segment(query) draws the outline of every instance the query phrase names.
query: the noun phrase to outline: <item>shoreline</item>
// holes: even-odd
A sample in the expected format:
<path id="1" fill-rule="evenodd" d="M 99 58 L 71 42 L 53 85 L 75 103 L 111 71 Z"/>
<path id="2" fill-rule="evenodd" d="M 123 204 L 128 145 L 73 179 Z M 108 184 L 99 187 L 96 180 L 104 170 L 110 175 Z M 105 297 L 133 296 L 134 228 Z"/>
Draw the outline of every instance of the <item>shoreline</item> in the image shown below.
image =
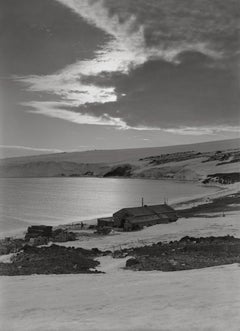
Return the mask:
<path id="1" fill-rule="evenodd" d="M 188 197 L 181 198 L 177 198 L 173 199 L 171 203 L 168 205 L 170 205 L 174 208 L 178 208 L 185 207 L 192 204 L 193 203 L 198 203 L 195 205 L 199 205 L 207 202 L 203 199 L 212 199 L 227 196 L 231 194 L 235 194 L 239 192 L 240 188 L 237 188 L 237 185 L 231 183 L 231 187 L 225 187 L 220 184 L 219 185 L 215 184 L 217 185 L 209 185 L 207 186 L 213 188 L 217 188 L 216 192 L 201 194 L 196 195 L 192 198 Z M 89 218 L 91 219 L 86 219 L 82 221 L 84 222 L 88 222 L 88 224 L 92 224 L 96 223 L 97 219 L 98 218 Z M 76 225 L 80 223 L 81 223 L 81 221 L 77 222 L 71 222 L 60 225 L 57 227 L 61 227 L 67 226 L 71 224 Z M 100 218 L 108 217 L 110 215 L 99 215 L 99 219 Z M 203 185 L 200 186 L 208 187 Z M 177 181 L 179 182 L 183 182 L 183 181 Z M 184 182 L 188 182 L 189 181 L 185 181 Z"/>
<path id="2" fill-rule="evenodd" d="M 108 235 L 100 234 L 96 234 L 94 229 L 89 229 L 88 224 L 82 230 L 78 225 L 82 222 L 70 222 L 59 225 L 53 227 L 54 230 L 60 229 L 64 231 L 73 231 L 78 238 L 74 241 L 58 242 L 57 244 L 61 246 L 72 247 L 81 247 L 87 249 L 91 249 L 95 247 L 104 250 L 114 250 L 120 247 L 133 247 L 146 244 L 150 244 L 160 240 L 167 241 L 186 235 L 193 235 L 191 228 L 195 228 L 195 223 L 197 224 L 197 228 L 201 228 L 203 232 L 209 228 L 210 232 L 214 234 L 211 228 L 211 223 L 215 224 L 214 227 L 218 228 L 224 220 L 233 221 L 239 216 L 240 207 L 239 200 L 239 190 L 238 185 L 234 184 L 229 187 L 217 191 L 212 193 L 203 195 L 190 199 L 186 198 L 174 205 L 179 217 L 178 222 L 162 224 L 147 227 L 139 231 L 123 232 L 119 232 L 114 230 Z M 16 239 L 23 239 L 27 229 L 10 235 L 3 235 L 1 239 L 7 238 Z M 234 234 L 234 226 L 229 233 L 224 225 L 223 235 Z M 95 225 L 98 219 L 92 218 L 90 225 Z M 223 218 L 225 213 L 227 217 Z"/>
<path id="3" fill-rule="evenodd" d="M 237 183 L 233 184 L 227 185 L 227 187 L 220 184 L 218 185 L 212 185 L 209 187 L 214 187 L 217 189 L 219 189 L 215 192 L 209 193 L 205 195 L 202 195 L 196 196 L 190 199 L 190 200 L 182 198 L 184 199 L 181 201 L 177 201 L 172 204 L 173 207 L 180 208 L 184 205 L 184 208 L 186 204 L 196 203 L 201 204 L 205 203 L 207 201 L 201 201 L 205 198 L 206 199 L 211 199 L 218 198 L 230 195 L 231 194 L 235 194 L 239 192 L 240 191 L 240 187 L 239 183 Z"/>
<path id="4" fill-rule="evenodd" d="M 198 182 L 194 182 L 197 186 L 201 186 L 206 188 L 214 188 L 217 190 L 214 192 L 206 192 L 202 194 L 197 194 L 192 197 L 189 196 L 181 198 L 174 198 L 169 204 L 174 208 L 180 210 L 186 208 L 190 208 L 194 206 L 202 205 L 214 199 L 227 196 L 231 194 L 235 194 L 240 191 L 239 183 L 231 184 L 227 185 L 215 184 L 210 184 L 205 185 Z M 110 214 L 102 214 L 95 217 L 87 218 L 77 221 L 73 222 L 69 222 L 61 224 L 53 225 L 54 228 L 59 228 L 70 227 L 70 225 L 77 225 L 82 222 L 88 225 L 93 225 L 97 223 L 97 219 L 101 217 L 108 217 Z M 7 231 L 2 231 L 1 236 L 0 234 L 0 239 L 3 239 L 7 237 L 18 238 L 22 238 L 27 230 L 27 227 L 33 225 L 29 222 L 23 229 L 15 230 L 14 229 Z M 189 181 L 173 180 L 169 179 L 165 179 L 166 181 L 182 183 L 182 184 L 189 183 Z M 39 223 L 35 225 L 40 225 L 43 223 L 39 222 Z M 132 179 L 130 178 L 119 178 L 122 179 Z M 163 180 L 161 179 L 151 179 L 154 180 Z M 146 181 L 150 179 L 145 178 Z"/>
<path id="5" fill-rule="evenodd" d="M 78 217 L 76 214 L 72 220 L 70 215 L 69 217 L 66 215 L 65 219 L 60 219 L 63 217 L 59 217 L 59 219 L 53 220 L 52 225 L 51 222 L 51 214 L 46 214 L 46 223 L 43 217 L 39 218 L 37 213 L 35 218 L 33 215 L 33 223 L 29 216 L 26 220 L 23 215 L 20 220 L 21 222 L 26 223 L 21 226 L 17 225 L 18 219 L 12 219 L 12 213 L 3 215 L 2 224 L 0 224 L 1 232 L 0 237 L 2 237 L 6 234 L 7 235 L 13 235 L 25 230 L 29 225 L 39 225 L 43 224 L 48 225 L 59 226 L 71 223 L 86 222 L 84 223 L 92 224 L 95 219 L 95 223 L 98 217 L 106 217 L 108 216 L 118 209 L 125 207 L 120 205 L 119 207 L 117 203 L 115 208 L 103 208 L 104 213 L 101 213 L 101 207 L 99 212 L 93 213 L 86 213 L 81 216 L 81 212 Z M 189 187 L 191 187 L 190 191 L 194 192 L 197 191 L 193 197 L 196 198 L 200 198 L 208 194 L 208 188 L 215 191 L 219 191 L 219 186 L 213 185 L 205 185 L 198 182 L 191 182 L 183 180 L 165 179 L 151 179 L 150 183 L 148 178 L 144 178 L 144 181 L 148 181 L 148 185 L 152 186 L 151 181 L 153 181 L 153 187 L 160 185 L 166 183 L 167 187 L 169 182 L 170 187 L 176 184 L 182 185 L 182 191 L 180 185 L 180 192 L 185 191 L 184 187 L 190 185 Z M 125 185 L 131 185 L 133 178 L 110 178 L 110 181 L 115 180 L 120 183 L 113 184 L 109 184 L 115 186 L 121 185 L 119 179 L 124 179 L 130 183 Z M 177 196 L 177 197 L 170 199 L 170 204 L 175 204 L 182 200 L 182 197 Z M 190 190 L 187 188 L 183 200 L 190 200 L 192 197 L 191 193 L 186 193 Z M 51 177 L 47 178 L 39 178 L 39 180 L 48 181 L 48 179 L 51 183 Z M 154 204 L 161 203 L 161 202 L 154 198 Z M 101 178 L 103 182 L 99 182 L 104 186 L 105 181 L 103 181 L 106 178 Z M 141 185 L 145 185 L 143 184 L 142 179 L 134 178 L 140 181 Z M 78 182 L 74 180 L 70 182 L 73 183 Z M 14 180 L 17 178 L 11 178 L 10 181 Z M 93 178 L 93 181 L 100 178 Z M 17 216 L 16 212 L 13 217 Z M 33 178 L 29 178 L 30 181 Z M 7 178 L 2 180 L 8 180 Z M 3 199 L 4 197 L 4 191 L 3 193 Z M 109 209 L 109 212 L 105 212 L 108 210 Z M 17 231 L 14 230 L 16 227 Z M 132 204 L 133 206 L 137 204 Z M 194 189 L 196 186 L 196 190 Z"/>

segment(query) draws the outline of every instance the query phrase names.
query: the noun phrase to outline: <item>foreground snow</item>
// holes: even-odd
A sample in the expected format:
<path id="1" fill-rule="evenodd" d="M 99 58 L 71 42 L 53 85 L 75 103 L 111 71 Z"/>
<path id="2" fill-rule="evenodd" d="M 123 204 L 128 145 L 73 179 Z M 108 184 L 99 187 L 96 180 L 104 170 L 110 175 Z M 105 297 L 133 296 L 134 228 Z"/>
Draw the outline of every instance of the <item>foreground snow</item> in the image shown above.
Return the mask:
<path id="1" fill-rule="evenodd" d="M 125 265 L 126 259 L 115 259 L 108 256 L 99 258 L 101 264 L 98 268 L 107 274 L 65 275 L 44 275 L 1 277 L 0 282 L 0 296 L 1 300 L 0 315 L 0 330 L 5 331 L 130 331 L 176 331 L 212 331 L 239 330 L 240 320 L 240 268 L 237 264 L 194 270 L 171 272 L 136 272 L 122 269 Z M 213 218 L 202 218 L 180 219 L 176 223 L 159 225 L 147 228 L 142 231 L 125 233 L 102 237 L 84 238 L 80 241 L 67 243 L 65 245 L 104 249 L 117 249 L 129 246 L 136 246 L 158 241 L 167 241 L 181 238 L 186 235 L 195 236 L 208 236 L 233 235 L 240 238 L 240 230 L 239 213 L 229 213 L 223 218 L 221 214 Z M 4 256 L 3 260 L 8 261 L 9 256 Z"/>
<path id="2" fill-rule="evenodd" d="M 77 275 L 14 277 L 3 277 L 1 289 L 2 306 L 1 313 L 1 330 L 6 331 L 16 330 L 20 331 L 55 330 L 61 331 L 76 330 L 90 331 L 99 330 L 132 330 L 165 330 L 176 330 L 180 331 L 195 330 L 239 330 L 240 320 L 240 269 L 238 265 L 233 265 L 196 270 L 167 273 L 157 272 L 135 272 L 118 269 L 126 261 L 116 260 L 106 257 L 103 264 L 109 273 L 102 275 Z"/>

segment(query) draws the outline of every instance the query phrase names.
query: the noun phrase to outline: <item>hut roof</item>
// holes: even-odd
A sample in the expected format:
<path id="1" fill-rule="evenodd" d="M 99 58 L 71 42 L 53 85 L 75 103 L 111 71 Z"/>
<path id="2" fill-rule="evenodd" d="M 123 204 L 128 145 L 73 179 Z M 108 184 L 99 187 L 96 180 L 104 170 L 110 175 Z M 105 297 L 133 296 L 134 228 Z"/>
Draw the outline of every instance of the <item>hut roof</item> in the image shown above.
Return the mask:
<path id="1" fill-rule="evenodd" d="M 142 207 L 124 208 L 120 210 L 121 212 L 123 211 L 127 213 L 129 215 L 138 217 L 139 216 L 146 216 L 156 214 L 154 215 L 162 214 L 175 213 L 175 211 L 173 208 L 166 204 L 162 204 L 160 205 L 146 205 Z"/>

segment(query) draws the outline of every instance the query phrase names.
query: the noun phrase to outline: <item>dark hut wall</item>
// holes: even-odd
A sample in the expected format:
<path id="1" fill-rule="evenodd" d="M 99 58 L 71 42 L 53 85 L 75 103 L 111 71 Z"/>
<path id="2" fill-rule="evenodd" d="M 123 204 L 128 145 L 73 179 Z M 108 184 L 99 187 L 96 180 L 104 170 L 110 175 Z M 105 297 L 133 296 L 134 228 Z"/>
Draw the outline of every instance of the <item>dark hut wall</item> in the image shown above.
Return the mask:
<path id="1" fill-rule="evenodd" d="M 149 225 L 161 223 L 167 223 L 175 221 L 178 219 L 177 215 L 173 208 L 167 205 L 154 205 L 152 206 L 146 206 L 134 208 L 125 208 L 113 214 L 114 222 L 114 226 L 119 227 L 124 227 L 125 223 L 131 224 L 135 224 L 139 223 L 141 226 L 145 225 Z"/>

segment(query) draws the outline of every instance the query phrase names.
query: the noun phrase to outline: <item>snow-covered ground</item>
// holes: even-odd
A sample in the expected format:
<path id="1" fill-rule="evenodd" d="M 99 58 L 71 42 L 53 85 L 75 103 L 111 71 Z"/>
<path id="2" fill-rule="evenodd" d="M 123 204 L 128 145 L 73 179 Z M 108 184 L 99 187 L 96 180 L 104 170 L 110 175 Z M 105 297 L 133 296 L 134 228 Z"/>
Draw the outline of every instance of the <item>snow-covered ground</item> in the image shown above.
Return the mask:
<path id="1" fill-rule="evenodd" d="M 94 248 L 96 247 L 101 250 L 117 250 L 123 248 L 140 246 L 160 241 L 166 241 L 177 240 L 187 235 L 199 237 L 202 236 L 216 236 L 233 235 L 240 238 L 240 215 L 238 212 L 224 213 L 226 214 L 219 213 L 215 215 L 211 213 L 208 217 L 198 217 L 186 219 L 180 219 L 176 222 L 167 224 L 161 224 L 145 228 L 144 230 L 133 232 L 116 232 L 110 235 L 104 236 L 83 236 L 79 241 L 63 243 L 59 245 L 81 247 L 88 249 Z"/>
<path id="2" fill-rule="evenodd" d="M 2 305 L 0 318 L 2 331 L 35 331 L 39 330 L 50 331 L 66 331 L 70 330 L 95 331 L 121 330 L 131 331 L 166 330 L 190 331 L 205 330 L 212 331 L 239 330 L 240 320 L 240 269 L 238 265 L 233 265 L 187 271 L 173 272 L 136 272 L 118 269 L 126 261 L 120 260 L 111 260 L 108 256 L 105 261 L 105 267 L 108 267 L 108 274 L 92 275 L 27 276 L 15 277 L 3 277 L 1 284 L 1 293 Z"/>
<path id="3" fill-rule="evenodd" d="M 136 272 L 123 269 L 127 259 L 114 259 L 109 256 L 99 258 L 101 265 L 97 268 L 106 274 L 52 275 L 44 275 L 1 277 L 0 282 L 0 331 L 7 331 L 136 331 L 226 331 L 240 331 L 240 268 L 238 264 L 201 269 L 173 272 Z M 176 223 L 158 225 L 146 228 L 141 231 L 125 233 L 114 233 L 108 236 L 82 236 L 80 240 L 75 242 L 64 243 L 62 245 L 89 248 L 97 247 L 102 250 L 114 250 L 122 248 L 150 244 L 154 242 L 175 240 L 187 235 L 192 236 L 212 236 L 233 235 L 240 238 L 240 215 L 238 211 L 224 214 L 210 214 L 200 218 L 179 219 Z M 1 257 L 1 262 L 9 262 L 10 255 Z M 218 192 L 219 197 L 227 193 L 224 190 Z M 235 193 L 237 189 L 234 185 L 230 193 Z M 184 203 L 191 205 L 192 201 Z"/>
<path id="4" fill-rule="evenodd" d="M 172 330 L 185 331 L 198 331 L 239 330 L 240 320 L 240 269 L 238 264 L 194 270 L 171 272 L 136 272 L 123 269 L 126 259 L 115 259 L 108 256 L 99 259 L 101 264 L 98 269 L 106 272 L 106 274 L 66 275 L 44 275 L 1 277 L 0 290 L 1 305 L 0 314 L 0 330 L 5 331 L 76 331 L 107 331 L 111 330 L 124 331 Z M 98 238 L 93 238 L 74 243 L 74 245 L 88 248 L 95 247 L 102 249 L 116 249 L 122 247 L 140 245 L 156 241 L 177 239 L 187 235 L 195 236 L 222 235 L 230 234 L 240 238 L 240 230 L 239 213 L 227 213 L 225 217 L 219 216 L 212 218 L 194 218 L 186 220 L 179 220 L 175 223 L 153 226 L 138 232 L 132 232 Z"/>

